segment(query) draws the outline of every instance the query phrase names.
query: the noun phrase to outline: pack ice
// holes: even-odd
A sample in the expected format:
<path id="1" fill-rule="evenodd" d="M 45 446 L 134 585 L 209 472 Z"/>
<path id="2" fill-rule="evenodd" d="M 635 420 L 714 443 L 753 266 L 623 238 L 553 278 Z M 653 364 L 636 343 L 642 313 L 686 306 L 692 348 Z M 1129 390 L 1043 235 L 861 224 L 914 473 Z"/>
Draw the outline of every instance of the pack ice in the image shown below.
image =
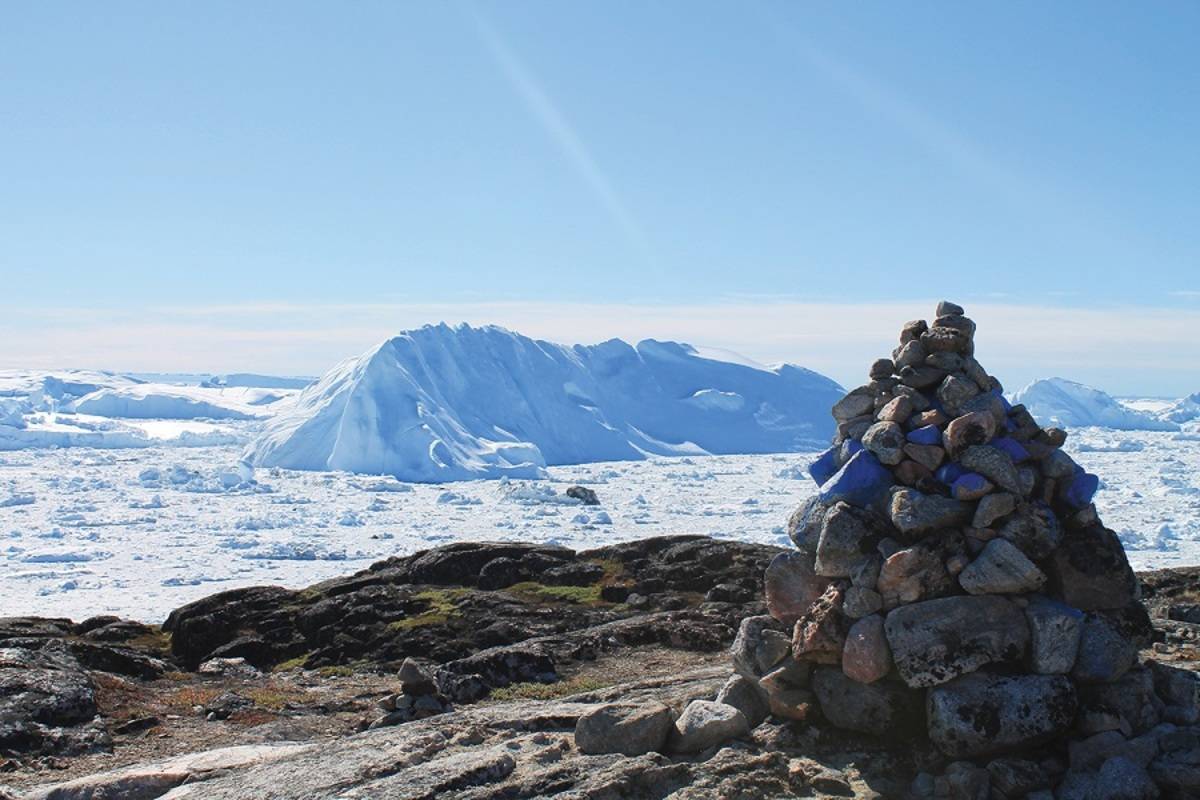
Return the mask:
<path id="1" fill-rule="evenodd" d="M 1072 428 L 1094 426 L 1118 430 L 1179 431 L 1179 425 L 1172 421 L 1129 408 L 1104 392 L 1078 383 L 1055 377 L 1034 381 L 1011 397 L 1014 404 L 1023 404 L 1041 424 Z"/>
<path id="2" fill-rule="evenodd" d="M 685 344 L 645 340 L 633 346 L 616 339 L 592 346 L 567 346 L 534 339 L 494 326 L 441 325 L 404 332 L 341 364 L 302 392 L 295 405 L 271 419 L 245 455 L 256 466 L 389 474 L 406 481 L 434 482 L 505 476 L 539 477 L 546 466 L 643 458 L 647 456 L 787 452 L 819 446 L 833 433 L 827 410 L 842 392 L 836 383 L 809 370 L 789 365 L 770 368 L 715 356 Z"/>

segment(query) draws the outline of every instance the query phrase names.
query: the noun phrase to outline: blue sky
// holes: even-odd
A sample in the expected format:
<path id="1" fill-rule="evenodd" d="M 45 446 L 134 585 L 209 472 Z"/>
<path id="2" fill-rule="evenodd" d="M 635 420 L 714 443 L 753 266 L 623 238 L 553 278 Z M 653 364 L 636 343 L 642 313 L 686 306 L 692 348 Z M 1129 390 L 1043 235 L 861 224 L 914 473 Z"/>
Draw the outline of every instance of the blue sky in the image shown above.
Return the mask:
<path id="1" fill-rule="evenodd" d="M 562 341 L 649 334 L 739 348 L 757 358 L 810 364 L 849 384 L 865 359 L 890 347 L 898 325 L 944 295 L 981 309 L 1023 346 L 993 342 L 1019 378 L 1064 371 L 1118 393 L 1175 394 L 1200 389 L 1200 147 L 1200 4 L 1170 1 L 1143 8 L 1126 3 L 893 4 L 550 2 L 502 3 L 10 4 L 0 26 L 0 273 L 8 313 L 0 324 L 0 365 L 317 372 L 395 329 L 442 319 L 498 322 Z M 1057 320 L 1055 339 L 1020 336 L 1019 320 Z M 1114 347 L 1132 341 L 1138 346 L 1120 361 Z"/>

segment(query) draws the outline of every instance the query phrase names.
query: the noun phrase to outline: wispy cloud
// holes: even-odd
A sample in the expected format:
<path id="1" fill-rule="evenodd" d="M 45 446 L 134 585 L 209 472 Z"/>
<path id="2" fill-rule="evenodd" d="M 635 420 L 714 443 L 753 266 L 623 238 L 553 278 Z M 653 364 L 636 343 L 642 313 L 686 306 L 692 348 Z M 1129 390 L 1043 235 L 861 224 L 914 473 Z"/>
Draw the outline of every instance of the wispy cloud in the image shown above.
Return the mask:
<path id="1" fill-rule="evenodd" d="M 607 174 L 596 160 L 580 135 L 529 68 L 525 64 L 501 34 L 475 6 L 469 4 L 464 6 L 480 38 L 519 97 L 620 229 L 636 252 L 652 265 L 655 261 L 649 240 Z"/>

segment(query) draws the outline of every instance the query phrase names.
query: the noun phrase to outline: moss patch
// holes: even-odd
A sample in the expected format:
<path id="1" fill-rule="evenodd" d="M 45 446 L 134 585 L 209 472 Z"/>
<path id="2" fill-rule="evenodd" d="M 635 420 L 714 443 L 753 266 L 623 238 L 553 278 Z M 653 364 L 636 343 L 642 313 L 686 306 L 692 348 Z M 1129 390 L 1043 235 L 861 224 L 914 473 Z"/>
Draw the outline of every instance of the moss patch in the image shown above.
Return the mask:
<path id="1" fill-rule="evenodd" d="M 417 627 L 446 624 L 460 615 L 458 603 L 467 593 L 467 589 L 457 588 L 433 589 L 417 593 L 413 598 L 426 603 L 426 609 L 418 614 L 390 623 L 387 629 L 395 631 L 409 630 Z"/>
<path id="2" fill-rule="evenodd" d="M 513 684 L 506 687 L 493 689 L 490 695 L 491 699 L 498 701 L 527 700 L 549 700 L 604 688 L 612 684 L 601 680 L 586 678 L 573 678 L 568 680 L 547 684 L 534 682 Z"/>
<path id="3" fill-rule="evenodd" d="M 273 671 L 280 672 L 295 669 L 305 669 L 308 660 L 313 653 L 309 652 L 279 663 L 274 666 Z"/>
<path id="4" fill-rule="evenodd" d="M 550 601 L 567 603 L 579 605 L 593 605 L 606 604 L 600 597 L 602 587 L 600 583 L 583 586 L 553 586 L 529 581 L 515 584 L 507 589 L 508 592 L 528 597 L 540 602 Z"/>

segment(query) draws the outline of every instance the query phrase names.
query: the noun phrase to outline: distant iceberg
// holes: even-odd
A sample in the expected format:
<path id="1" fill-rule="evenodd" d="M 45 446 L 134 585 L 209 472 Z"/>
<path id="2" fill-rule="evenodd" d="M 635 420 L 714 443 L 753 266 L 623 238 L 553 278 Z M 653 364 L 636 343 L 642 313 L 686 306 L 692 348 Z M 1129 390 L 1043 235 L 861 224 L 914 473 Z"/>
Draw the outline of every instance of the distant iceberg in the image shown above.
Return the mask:
<path id="1" fill-rule="evenodd" d="M 1150 414 L 1130 409 L 1105 392 L 1058 377 L 1034 381 L 1013 396 L 1012 403 L 1024 405 L 1040 424 L 1067 427 L 1097 426 L 1120 430 L 1179 431 L 1179 425 Z"/>
<path id="2" fill-rule="evenodd" d="M 245 457 L 257 466 L 388 474 L 405 481 L 434 482 L 506 476 L 537 477 L 545 466 L 675 455 L 789 452 L 825 447 L 833 431 L 828 409 L 843 393 L 835 382 L 810 370 L 788 365 L 772 368 L 702 354 L 690 345 L 646 340 L 635 347 L 617 339 L 592 346 L 567 346 L 532 339 L 499 327 L 448 326 L 444 324 L 405 332 L 340 365 L 302 392 L 295 404 L 270 420 Z"/>

